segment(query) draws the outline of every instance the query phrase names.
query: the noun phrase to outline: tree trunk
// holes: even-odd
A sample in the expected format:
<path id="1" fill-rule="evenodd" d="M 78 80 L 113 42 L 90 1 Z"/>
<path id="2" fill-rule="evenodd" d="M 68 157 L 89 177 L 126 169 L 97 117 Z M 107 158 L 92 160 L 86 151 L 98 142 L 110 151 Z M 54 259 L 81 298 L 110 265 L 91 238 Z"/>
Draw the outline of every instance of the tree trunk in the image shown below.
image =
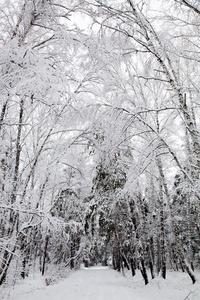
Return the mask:
<path id="1" fill-rule="evenodd" d="M 136 270 L 135 272 L 136 268 L 136 265 L 134 259 L 131 259 L 130 262 L 132 274 L 132 276 L 135 276 L 136 274 Z"/>
<path id="2" fill-rule="evenodd" d="M 149 283 L 148 278 L 147 271 L 146 270 L 145 263 L 143 259 L 140 260 L 141 264 L 140 270 L 145 282 L 145 286 L 146 285 Z"/>
<path id="3" fill-rule="evenodd" d="M 1 130 L 3 122 L 6 112 L 7 105 L 8 103 L 8 99 L 4 104 L 2 108 L 0 119 L 0 130 Z"/>
<path id="4" fill-rule="evenodd" d="M 44 252 L 43 256 L 42 267 L 42 276 L 43 276 L 45 272 L 45 268 L 47 255 L 47 250 L 50 236 L 47 234 L 45 240 Z"/>
<path id="5" fill-rule="evenodd" d="M 76 251 L 75 250 L 75 239 L 72 234 L 71 240 L 72 238 L 70 245 L 70 250 L 71 254 L 70 252 L 71 257 L 70 264 L 70 268 L 73 269 L 75 268 L 75 264 L 74 259 Z"/>
<path id="6" fill-rule="evenodd" d="M 161 230 L 160 237 L 160 242 L 161 260 L 161 274 L 164 279 L 166 279 L 166 255 L 165 238 L 165 233 L 164 216 L 164 200 L 163 195 L 161 178 L 159 178 L 160 197 L 160 202 L 159 200 L 160 208 L 160 232 Z M 157 163 L 159 171 L 162 166 L 161 165 L 161 161 L 158 157 L 157 159 Z"/>
<path id="7" fill-rule="evenodd" d="M 119 242 L 116 231 L 115 233 L 115 237 L 113 249 L 113 263 L 114 269 L 120 272 L 121 270 L 121 255 Z"/>
<path id="8" fill-rule="evenodd" d="M 24 102 L 23 98 L 20 102 L 19 122 L 18 129 L 16 144 L 16 148 L 15 165 L 14 171 L 13 184 L 13 190 L 11 196 L 11 201 L 12 205 L 14 203 L 16 199 L 16 195 L 18 180 L 19 167 L 20 163 L 21 145 L 20 146 L 21 140 L 22 122 L 23 118 L 24 106 Z"/>
<path id="9" fill-rule="evenodd" d="M 20 239 L 20 234 L 19 234 L 16 241 L 14 246 L 11 252 L 8 252 L 6 249 L 4 253 L 4 258 L 6 259 L 5 262 L 3 260 L 3 268 L 1 268 L 0 273 L 0 285 L 2 285 L 6 278 L 8 270 L 10 266 L 10 264 L 12 260 Z"/>

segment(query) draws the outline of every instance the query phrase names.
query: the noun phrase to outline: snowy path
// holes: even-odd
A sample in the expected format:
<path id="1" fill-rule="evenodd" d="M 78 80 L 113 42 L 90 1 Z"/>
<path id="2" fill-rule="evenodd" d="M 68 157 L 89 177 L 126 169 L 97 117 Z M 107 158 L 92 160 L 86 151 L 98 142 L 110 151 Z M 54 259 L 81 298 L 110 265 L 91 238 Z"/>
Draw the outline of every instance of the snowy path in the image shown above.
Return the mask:
<path id="1" fill-rule="evenodd" d="M 200 300 L 200 284 L 192 285 L 186 274 L 180 273 L 172 273 L 167 282 L 160 278 L 154 279 L 149 285 L 145 286 L 140 275 L 134 277 L 134 279 L 125 277 L 121 274 L 111 269 L 104 267 L 95 267 L 93 268 L 85 269 L 72 273 L 68 278 L 64 279 L 57 284 L 54 284 L 47 287 L 45 286 L 43 277 L 43 285 L 41 285 L 41 278 L 35 279 L 35 285 L 29 281 L 28 282 L 17 286 L 8 292 L 10 294 L 4 295 L 3 299 L 10 300 L 162 300 L 184 300 L 190 292 L 190 296 L 186 300 Z"/>
<path id="2" fill-rule="evenodd" d="M 75 275 L 77 281 L 72 283 L 74 287 L 72 291 L 66 294 L 66 298 L 62 299 L 79 300 L 108 300 L 112 300 L 133 299 L 134 291 L 131 287 L 131 283 L 127 281 L 127 279 L 123 277 L 119 274 L 111 269 L 94 268 L 92 269 L 84 270 Z"/>
<path id="3" fill-rule="evenodd" d="M 85 269 L 73 273 L 66 279 L 57 284 L 52 285 L 45 288 L 41 290 L 35 290 L 32 294 L 27 293 L 19 296 L 20 298 L 16 297 L 15 299 L 16 295 L 9 299 L 30 300 L 126 300 L 133 299 L 138 300 L 135 296 L 135 292 L 133 288 L 131 288 L 131 283 L 125 277 L 113 270 L 108 268 L 100 267 L 93 268 Z"/>

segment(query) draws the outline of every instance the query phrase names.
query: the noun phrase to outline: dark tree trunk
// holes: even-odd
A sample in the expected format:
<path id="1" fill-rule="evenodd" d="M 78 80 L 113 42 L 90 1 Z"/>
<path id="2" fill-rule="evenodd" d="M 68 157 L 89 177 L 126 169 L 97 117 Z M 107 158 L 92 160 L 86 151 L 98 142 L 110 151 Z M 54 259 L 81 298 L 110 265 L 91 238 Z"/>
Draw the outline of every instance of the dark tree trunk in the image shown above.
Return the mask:
<path id="1" fill-rule="evenodd" d="M 119 242 L 116 232 L 115 233 L 115 237 L 113 249 L 113 263 L 114 269 L 120 272 L 121 270 L 121 254 Z"/>
<path id="2" fill-rule="evenodd" d="M 148 278 L 147 271 L 146 270 L 145 263 L 143 259 L 141 259 L 141 266 L 140 270 L 142 275 L 145 282 L 145 286 L 146 285 L 149 283 Z"/>
<path id="3" fill-rule="evenodd" d="M 136 274 L 136 270 L 135 272 L 136 268 L 136 265 L 134 260 L 132 259 L 131 258 L 130 262 L 132 274 L 132 276 L 135 276 Z"/>
<path id="4" fill-rule="evenodd" d="M 49 235 L 46 235 L 45 242 L 44 252 L 42 266 L 42 276 L 43 276 L 45 272 L 45 268 L 47 255 L 47 250 L 49 239 Z"/>
<path id="5" fill-rule="evenodd" d="M 75 240 L 72 236 L 72 239 L 70 247 L 71 249 L 70 250 L 71 254 L 70 267 L 72 269 L 76 268 L 75 267 L 75 263 L 74 259 L 76 251 L 75 250 Z"/>
<path id="6" fill-rule="evenodd" d="M 22 269 L 21 274 L 20 274 L 23 279 L 25 279 L 26 273 L 25 268 L 26 270 L 26 259 L 25 256 L 22 262 Z"/>
<path id="7" fill-rule="evenodd" d="M 8 102 L 8 99 L 4 104 L 2 108 L 0 119 L 0 130 L 1 130 L 4 118 L 5 115 Z M 9 98 L 9 95 L 8 96 Z"/>

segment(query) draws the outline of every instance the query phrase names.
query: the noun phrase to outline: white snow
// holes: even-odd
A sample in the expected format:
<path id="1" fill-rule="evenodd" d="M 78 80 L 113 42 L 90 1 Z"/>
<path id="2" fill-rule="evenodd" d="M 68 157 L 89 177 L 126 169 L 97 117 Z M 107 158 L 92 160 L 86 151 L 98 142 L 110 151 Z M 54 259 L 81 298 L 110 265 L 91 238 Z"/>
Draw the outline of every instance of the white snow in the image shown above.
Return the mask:
<path id="1" fill-rule="evenodd" d="M 187 274 L 179 272 L 168 272 L 168 278 L 165 280 L 159 277 L 158 277 L 151 281 L 146 287 L 139 272 L 135 277 L 131 277 L 129 271 L 125 276 L 107 267 L 94 267 L 86 269 L 86 268 L 72 273 L 66 278 L 57 283 L 47 286 L 45 284 L 45 277 L 40 276 L 33 278 L 29 278 L 9 289 L 1 288 L 0 293 L 5 300 L 185 300 L 200 300 L 200 274 L 197 274 L 199 279 L 198 282 L 193 285 Z"/>

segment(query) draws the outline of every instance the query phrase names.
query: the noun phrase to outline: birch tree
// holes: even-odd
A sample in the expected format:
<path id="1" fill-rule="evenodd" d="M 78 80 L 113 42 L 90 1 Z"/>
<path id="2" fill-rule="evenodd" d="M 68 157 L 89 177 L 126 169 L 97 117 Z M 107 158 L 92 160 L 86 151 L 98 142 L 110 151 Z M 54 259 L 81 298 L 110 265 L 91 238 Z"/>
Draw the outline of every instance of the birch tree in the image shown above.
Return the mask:
<path id="1" fill-rule="evenodd" d="M 67 183 L 64 174 L 64 164 L 74 166 L 67 151 L 80 134 L 78 124 L 83 123 L 75 107 L 78 93 L 82 86 L 81 78 L 77 74 L 73 64 L 77 57 L 78 45 L 82 46 L 78 37 L 76 26 L 69 22 L 70 14 L 76 10 L 78 2 L 65 6 L 62 2 L 54 3 L 47 1 L 36 1 L 12 2 L 2 1 L 1 6 L 1 13 L 2 17 L 1 30 L 6 33 L 1 36 L 1 88 L 2 92 L 1 113 L 1 139 L 3 146 L 1 150 L 1 168 L 2 172 L 1 181 L 1 256 L 0 285 L 4 282 L 9 271 L 11 264 L 15 262 L 15 255 L 20 249 L 22 262 L 22 278 L 27 272 L 27 259 L 34 256 L 39 257 L 42 274 L 45 274 L 48 253 L 52 239 L 51 235 L 54 230 L 60 231 L 60 240 L 65 235 L 65 243 L 70 242 L 64 229 L 66 220 L 61 221 L 52 217 L 49 212 L 60 190 L 66 188 Z M 38 248 L 33 245 L 40 238 Z M 37 254 L 43 251 L 44 255 Z M 22 239 L 25 234 L 27 239 Z M 55 251 L 54 246 L 50 251 Z M 81 66 L 77 64 L 77 69 Z M 73 168 L 78 170 L 78 166 Z"/>

